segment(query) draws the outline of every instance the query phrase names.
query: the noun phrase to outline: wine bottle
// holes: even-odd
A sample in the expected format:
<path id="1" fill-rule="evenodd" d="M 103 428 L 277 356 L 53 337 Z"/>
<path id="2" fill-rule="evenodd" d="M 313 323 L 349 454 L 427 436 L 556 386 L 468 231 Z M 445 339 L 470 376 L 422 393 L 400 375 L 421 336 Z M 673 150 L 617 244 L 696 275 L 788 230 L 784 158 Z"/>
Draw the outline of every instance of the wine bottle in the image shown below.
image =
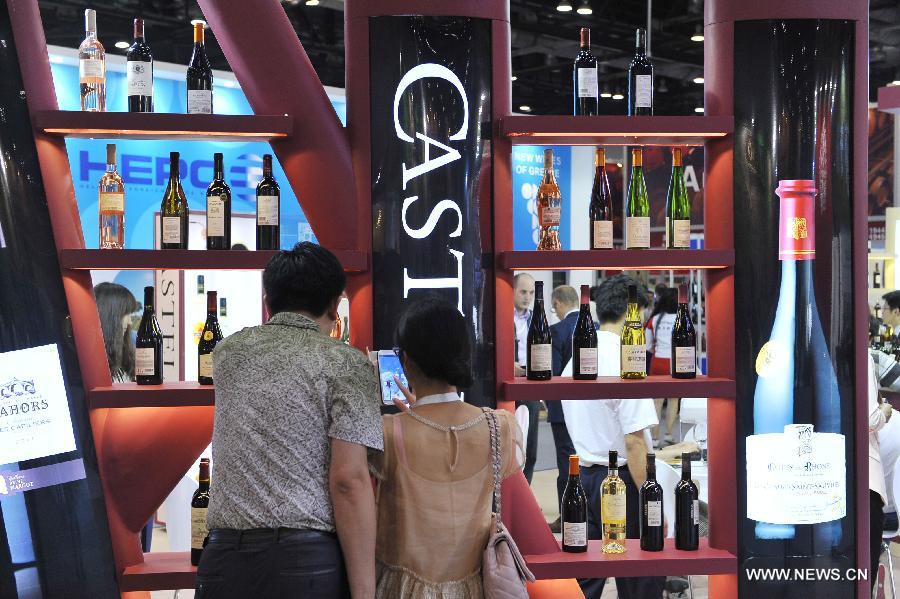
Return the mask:
<path id="1" fill-rule="evenodd" d="M 217 291 L 207 291 L 207 318 L 202 330 L 198 346 L 198 382 L 203 385 L 214 385 L 213 368 L 213 352 L 216 346 L 223 338 L 217 315 Z"/>
<path id="2" fill-rule="evenodd" d="M 642 148 L 633 148 L 632 153 L 632 165 L 628 188 L 628 195 L 625 218 L 626 224 L 626 249 L 645 249 L 650 247 L 650 211 L 648 195 L 642 164 Z"/>
<path id="3" fill-rule="evenodd" d="M 229 250 L 231 246 L 231 191 L 224 178 L 223 153 L 214 153 L 214 179 L 208 187 L 206 196 L 207 200 L 207 225 L 206 230 L 208 250 Z"/>
<path id="4" fill-rule="evenodd" d="M 205 275 L 197 275 L 197 294 L 202 296 L 205 292 Z"/>
<path id="5" fill-rule="evenodd" d="M 106 83 L 105 50 L 97 36 L 96 11 L 92 9 L 85 9 L 85 25 L 86 35 L 79 48 L 79 65 L 81 111 L 102 112 L 106 110 Z"/>
<path id="6" fill-rule="evenodd" d="M 882 318 L 882 307 L 880 303 L 881 302 L 876 302 L 875 307 L 874 305 L 873 311 L 875 318 L 879 319 L 880 321 Z"/>
<path id="7" fill-rule="evenodd" d="M 193 29 L 194 48 L 186 74 L 187 94 L 187 114 L 213 114 L 213 73 L 205 50 L 204 37 L 204 22 L 194 22 Z"/>
<path id="8" fill-rule="evenodd" d="M 814 272 L 815 246 L 815 182 L 811 180 L 781 180 L 775 193 L 780 197 L 779 236 L 779 259 L 781 263 L 781 278 L 775 315 L 769 339 L 760 349 L 755 362 L 757 376 L 753 399 L 754 434 L 746 439 L 748 455 L 758 455 L 755 468 L 748 462 L 748 496 L 753 492 L 754 500 L 748 500 L 748 518 L 756 521 L 755 538 L 763 541 L 774 540 L 781 553 L 786 551 L 783 540 L 798 539 L 786 550 L 799 552 L 792 555 L 829 555 L 842 539 L 841 520 L 846 517 L 846 495 L 842 486 L 844 478 L 845 445 L 841 431 L 841 397 L 828 344 L 825 339 L 815 297 Z M 818 477 L 841 482 L 830 492 L 826 489 L 808 499 L 803 506 L 791 505 L 790 489 L 779 494 L 784 487 L 778 475 L 798 466 L 789 457 L 818 446 L 823 449 L 815 456 Z M 795 406 L 805 414 L 812 414 L 812 423 L 795 421 Z M 826 437 L 817 433 L 835 433 Z"/>
<path id="9" fill-rule="evenodd" d="M 684 169 L 682 161 L 682 149 L 673 147 L 673 167 L 666 200 L 666 248 L 674 249 L 690 248 L 691 205 L 687 192 L 684 177 Z"/>
<path id="10" fill-rule="evenodd" d="M 99 183 L 99 198 L 98 202 L 100 249 L 123 249 L 125 245 L 124 228 L 125 189 L 121 176 L 117 173 L 116 160 L 116 144 L 107 144 L 106 170 Z"/>
<path id="11" fill-rule="evenodd" d="M 199 469 L 199 482 L 198 489 L 194 492 L 191 502 L 191 565 L 198 566 L 202 555 L 204 541 L 208 534 L 207 517 L 209 501 L 210 473 L 210 462 L 208 458 L 201 458 Z"/>
<path id="12" fill-rule="evenodd" d="M 553 149 L 544 149 L 544 174 L 539 187 L 536 201 L 540 231 L 540 235 L 537 250 L 548 250 L 553 251 L 561 249 L 559 234 L 559 228 L 561 216 L 561 193 L 555 178 L 553 163 Z"/>
<path id="13" fill-rule="evenodd" d="M 641 379 L 646 378 L 646 347 L 645 334 L 637 298 L 637 287 L 633 285 L 628 285 L 628 302 L 626 312 L 626 317 L 623 327 L 621 342 L 621 379 Z"/>
<path id="14" fill-rule="evenodd" d="M 152 104 L 153 90 L 153 60 L 150 48 L 145 42 L 144 27 L 144 20 L 137 17 L 134 21 L 134 40 L 126 55 L 127 90 L 128 98 L 128 112 L 153 112 Z"/>
<path id="15" fill-rule="evenodd" d="M 877 289 L 881 288 L 882 284 L 882 274 L 880 271 L 879 265 L 876 261 L 875 268 L 873 274 L 873 288 Z"/>
<path id="16" fill-rule="evenodd" d="M 645 551 L 662 551 L 664 547 L 664 542 L 666 531 L 664 524 L 663 489 L 656 479 L 655 453 L 648 453 L 646 457 L 647 463 L 647 478 L 639 491 L 639 498 L 641 518 L 640 523 L 640 548 Z"/>
<path id="17" fill-rule="evenodd" d="M 672 332 L 671 343 L 672 354 L 670 360 L 672 377 L 681 379 L 696 378 L 696 332 L 690 314 L 687 301 L 687 285 L 680 285 L 678 289 L 678 308 Z"/>
<path id="18" fill-rule="evenodd" d="M 587 500 L 585 491 L 580 480 L 579 459 L 577 455 L 569 455 L 569 476 L 563 494 L 560 509 L 562 540 L 561 544 L 563 551 L 575 553 L 587 551 Z"/>
<path id="19" fill-rule="evenodd" d="M 170 152 L 170 178 L 160 207 L 161 219 L 161 239 L 160 248 L 165 249 L 188 249 L 189 210 L 180 179 L 180 157 L 178 152 Z"/>
<path id="20" fill-rule="evenodd" d="M 590 238 L 590 249 L 613 249 L 613 211 L 611 194 L 605 166 L 605 150 L 597 147 L 595 157 L 595 173 L 589 210 L 589 215 L 591 223 Z"/>
<path id="21" fill-rule="evenodd" d="M 676 548 L 680 550 L 697 550 L 699 545 L 699 494 L 697 486 L 691 478 L 691 456 L 690 452 L 683 452 L 682 457 L 682 476 L 675 489 L 675 532 Z"/>
<path id="22" fill-rule="evenodd" d="M 589 285 L 581 285 L 581 302 L 580 311 L 573 334 L 573 349 L 572 353 L 573 369 L 573 378 L 577 380 L 593 380 L 598 378 L 598 361 L 597 336 L 590 308 L 589 293 Z"/>
<path id="23" fill-rule="evenodd" d="M 598 82 L 597 61 L 590 51 L 590 28 L 582 27 L 580 31 L 580 49 L 574 63 L 573 75 L 574 83 L 574 115 L 598 115 Z"/>
<path id="24" fill-rule="evenodd" d="M 527 336 L 526 376 L 528 380 L 543 381 L 552 379 L 552 351 L 551 334 L 544 308 L 543 281 L 535 281 L 535 291 L 534 308 Z"/>
<path id="25" fill-rule="evenodd" d="M 628 71 L 628 116 L 653 115 L 653 66 L 647 54 L 647 30 L 638 28 L 636 32 L 636 50 Z"/>
<path id="26" fill-rule="evenodd" d="M 607 553 L 624 553 L 626 549 L 625 543 L 626 533 L 626 491 L 624 481 L 618 476 L 617 451 L 609 450 L 609 467 L 607 476 L 602 483 L 601 492 L 602 552 Z"/>
<path id="27" fill-rule="evenodd" d="M 136 334 L 135 365 L 136 384 L 143 385 L 158 385 L 163 383 L 163 359 L 162 332 L 156 317 L 154 306 L 154 287 L 148 285 L 144 290 L 144 305 L 143 314 Z"/>
<path id="28" fill-rule="evenodd" d="M 280 249 L 280 189 L 272 173 L 272 157 L 269 153 L 263 156 L 263 177 L 256 189 L 257 207 L 257 250 L 275 250 Z"/>
<path id="29" fill-rule="evenodd" d="M 227 298 L 224 297 L 220 299 L 220 305 L 219 316 L 222 317 L 226 317 L 227 315 Z"/>

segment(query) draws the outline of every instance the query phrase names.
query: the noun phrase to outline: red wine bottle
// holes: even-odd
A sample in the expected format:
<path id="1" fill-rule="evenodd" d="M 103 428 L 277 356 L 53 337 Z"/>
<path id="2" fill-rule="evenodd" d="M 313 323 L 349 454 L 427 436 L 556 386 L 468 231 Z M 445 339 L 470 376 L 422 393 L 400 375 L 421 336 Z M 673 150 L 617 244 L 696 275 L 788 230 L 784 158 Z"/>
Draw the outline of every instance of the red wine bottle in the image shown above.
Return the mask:
<path id="1" fill-rule="evenodd" d="M 597 336 L 590 308 L 589 293 L 589 285 L 581 285 L 581 302 L 580 311 L 573 335 L 573 349 L 572 353 L 573 367 L 573 378 L 577 380 L 595 380 L 598 375 L 598 361 Z"/>
<path id="2" fill-rule="evenodd" d="M 574 115 L 598 115 L 598 82 L 597 61 L 590 51 L 590 28 L 582 27 L 580 31 L 580 49 L 574 63 L 573 75 L 574 83 Z"/>
<path id="3" fill-rule="evenodd" d="M 187 114 L 213 114 L 213 73 L 205 49 L 204 30 L 205 24 L 201 21 L 193 23 L 193 38 L 194 42 L 193 51 L 186 74 L 187 98 Z"/>
<path id="4" fill-rule="evenodd" d="M 636 48 L 635 55 L 629 67 L 628 74 L 628 116 L 653 115 L 653 66 L 647 54 L 647 32 L 643 29 L 636 29 Z"/>
<path id="5" fill-rule="evenodd" d="M 137 17 L 134 21 L 134 43 L 129 47 L 126 58 L 127 99 L 129 112 L 153 112 L 152 104 L 153 90 L 153 60 L 150 48 L 145 42 L 144 29 L 144 20 Z"/>
<path id="6" fill-rule="evenodd" d="M 217 291 L 207 291 L 207 317 L 198 346 L 198 383 L 206 385 L 213 385 L 213 351 L 218 343 L 223 339 L 217 316 Z"/>
<path id="7" fill-rule="evenodd" d="M 207 250 L 229 250 L 231 246 L 231 190 L 225 181 L 223 157 L 223 153 L 214 153 L 214 178 L 207 190 Z"/>
<path id="8" fill-rule="evenodd" d="M 543 286 L 543 281 L 535 281 L 535 293 L 534 308 L 527 336 L 527 354 L 526 375 L 528 380 L 543 381 L 552 379 L 552 354 L 551 333 L 544 309 Z"/>
<path id="9" fill-rule="evenodd" d="M 263 156 L 263 178 L 258 185 L 256 190 L 257 208 L 257 233 L 256 250 L 280 250 L 280 188 L 273 176 L 272 165 L 272 157 L 269 153 Z"/>
<path id="10" fill-rule="evenodd" d="M 575 553 L 587 551 L 587 500 L 585 491 L 580 480 L 579 459 L 577 455 L 569 455 L 569 475 L 561 501 L 560 512 L 563 551 Z"/>
<path id="11" fill-rule="evenodd" d="M 589 216 L 591 224 L 590 237 L 590 249 L 613 249 L 613 212 L 611 194 L 605 166 L 605 150 L 597 147 L 595 158 L 595 173 L 589 210 Z"/>
<path id="12" fill-rule="evenodd" d="M 639 491 L 640 513 L 640 548 L 645 551 L 662 551 L 664 547 L 664 541 L 666 534 L 664 523 L 663 494 L 663 489 L 656 479 L 655 453 L 648 453 L 646 457 L 647 463 L 647 478 Z"/>
<path id="13" fill-rule="evenodd" d="M 682 454 L 682 478 L 676 485 L 675 494 L 675 530 L 676 548 L 680 550 L 697 550 L 699 546 L 699 494 L 698 489 L 691 477 L 691 454 L 686 452 Z"/>
<path id="14" fill-rule="evenodd" d="M 687 285 L 680 285 L 678 291 L 678 307 L 671 339 L 671 356 L 670 360 L 672 377 L 681 379 L 696 378 L 696 332 L 690 314 L 687 301 Z"/>
<path id="15" fill-rule="evenodd" d="M 207 522 L 207 516 L 209 501 L 210 473 L 210 463 L 208 458 L 201 458 L 199 469 L 199 486 L 192 496 L 191 505 L 191 564 L 195 566 L 199 565 L 205 539 L 208 533 Z"/>
<path id="16" fill-rule="evenodd" d="M 163 360 L 162 333 L 155 314 L 154 305 L 154 287 L 148 285 L 144 290 L 144 311 L 137 331 L 135 355 L 135 373 L 137 385 L 157 385 L 163 383 Z"/>

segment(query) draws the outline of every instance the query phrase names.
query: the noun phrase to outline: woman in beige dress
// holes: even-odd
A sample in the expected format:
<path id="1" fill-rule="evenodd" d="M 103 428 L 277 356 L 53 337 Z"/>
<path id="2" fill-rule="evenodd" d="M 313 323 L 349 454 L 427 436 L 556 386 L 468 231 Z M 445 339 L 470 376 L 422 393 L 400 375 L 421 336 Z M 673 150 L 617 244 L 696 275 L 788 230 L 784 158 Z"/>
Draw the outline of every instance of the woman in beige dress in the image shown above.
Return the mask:
<path id="1" fill-rule="evenodd" d="M 411 303 L 399 321 L 397 333 L 398 353 L 413 394 L 405 392 L 411 407 L 395 415 L 384 415 L 384 452 L 373 459 L 372 467 L 379 481 L 377 492 L 377 599 L 482 599 L 481 558 L 490 534 L 493 475 L 490 456 L 490 431 L 482 409 L 463 402 L 457 390 L 472 386 L 471 347 L 464 318 L 452 304 L 431 298 Z M 496 412 L 500 429 L 502 476 L 507 477 L 522 467 L 523 459 L 521 433 L 511 413 L 502 409 Z"/>

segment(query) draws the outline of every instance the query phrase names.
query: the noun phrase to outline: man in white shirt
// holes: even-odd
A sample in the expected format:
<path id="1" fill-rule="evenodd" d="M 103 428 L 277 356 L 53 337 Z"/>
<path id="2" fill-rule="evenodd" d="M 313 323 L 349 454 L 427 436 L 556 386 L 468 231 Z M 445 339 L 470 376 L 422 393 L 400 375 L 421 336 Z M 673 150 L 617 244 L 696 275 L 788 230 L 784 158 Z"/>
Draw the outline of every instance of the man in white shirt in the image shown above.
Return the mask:
<path id="1" fill-rule="evenodd" d="M 602 482 L 608 474 L 608 454 L 611 449 L 618 452 L 619 475 L 626 485 L 627 538 L 639 538 L 639 504 L 638 489 L 646 479 L 646 453 L 652 448 L 650 430 L 658 421 L 653 399 L 577 400 L 562 400 L 566 424 L 581 465 L 581 479 L 588 499 L 588 538 L 600 540 L 603 536 L 600 511 Z M 604 281 L 598 288 L 595 297 L 597 313 L 600 325 L 598 333 L 598 372 L 600 376 L 620 376 L 620 337 L 627 307 L 628 285 L 638 286 L 638 298 L 641 308 L 648 303 L 641 284 L 627 275 L 618 275 Z M 615 578 L 619 599 L 660 599 L 665 583 L 665 577 L 643 577 L 639 578 Z M 579 583 L 587 599 L 599 599 L 606 579 L 580 579 Z M 562 373 L 563 378 L 572 375 L 571 359 Z"/>

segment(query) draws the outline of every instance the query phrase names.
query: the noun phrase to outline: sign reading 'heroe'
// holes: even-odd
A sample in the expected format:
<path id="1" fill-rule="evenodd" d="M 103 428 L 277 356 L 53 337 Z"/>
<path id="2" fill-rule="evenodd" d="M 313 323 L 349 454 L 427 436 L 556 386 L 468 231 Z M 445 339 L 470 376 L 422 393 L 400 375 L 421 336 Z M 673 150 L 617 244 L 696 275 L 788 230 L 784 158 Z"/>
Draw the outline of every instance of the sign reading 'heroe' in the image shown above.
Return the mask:
<path id="1" fill-rule="evenodd" d="M 466 400 L 488 404 L 493 392 L 492 368 L 493 362 L 493 271 L 482 264 L 482 254 L 491 254 L 491 248 L 482 246 L 480 211 L 490 212 L 490 178 L 481 172 L 489 163 L 491 123 L 490 118 L 491 49 L 489 21 L 468 18 L 403 16 L 370 18 L 370 81 L 373 235 L 374 342 L 378 349 L 393 347 L 395 326 L 406 300 L 431 292 L 456 305 L 470 325 L 475 359 L 478 388 L 467 391 Z"/>

